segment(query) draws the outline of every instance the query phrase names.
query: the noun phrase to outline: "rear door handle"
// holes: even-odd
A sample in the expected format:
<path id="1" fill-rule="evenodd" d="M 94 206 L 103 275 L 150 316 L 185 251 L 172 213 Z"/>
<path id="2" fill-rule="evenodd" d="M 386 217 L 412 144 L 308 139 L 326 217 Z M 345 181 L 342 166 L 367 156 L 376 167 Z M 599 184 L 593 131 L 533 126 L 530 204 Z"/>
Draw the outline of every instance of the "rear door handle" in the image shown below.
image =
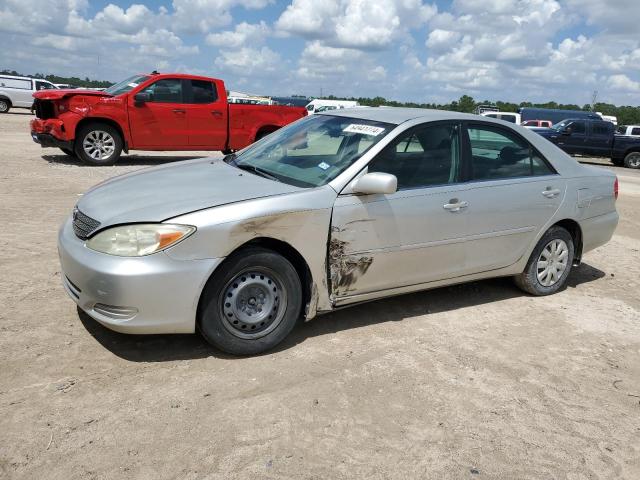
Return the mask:
<path id="1" fill-rule="evenodd" d="M 548 198 L 553 198 L 560 194 L 560 190 L 558 189 L 554 189 L 548 188 L 541 192 L 542 194 L 543 195 Z"/>
<path id="2" fill-rule="evenodd" d="M 468 207 L 468 202 L 466 201 L 460 201 L 457 199 L 451 199 L 447 204 L 443 205 L 443 208 L 453 213 L 458 212 L 463 209 Z"/>
<path id="3" fill-rule="evenodd" d="M 173 109 L 173 112 L 177 114 L 185 114 L 186 112 L 186 110 L 182 109 Z"/>

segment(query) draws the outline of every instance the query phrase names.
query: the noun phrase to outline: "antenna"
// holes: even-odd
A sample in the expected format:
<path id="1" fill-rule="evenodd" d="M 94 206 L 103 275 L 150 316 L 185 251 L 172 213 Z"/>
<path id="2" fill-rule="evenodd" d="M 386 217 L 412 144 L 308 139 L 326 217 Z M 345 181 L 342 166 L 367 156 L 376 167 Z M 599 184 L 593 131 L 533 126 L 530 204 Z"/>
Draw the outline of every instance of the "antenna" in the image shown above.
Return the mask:
<path id="1" fill-rule="evenodd" d="M 597 89 L 596 91 L 595 89 L 592 95 L 591 108 L 592 113 L 594 110 L 595 112 L 595 105 L 598 93 Z"/>

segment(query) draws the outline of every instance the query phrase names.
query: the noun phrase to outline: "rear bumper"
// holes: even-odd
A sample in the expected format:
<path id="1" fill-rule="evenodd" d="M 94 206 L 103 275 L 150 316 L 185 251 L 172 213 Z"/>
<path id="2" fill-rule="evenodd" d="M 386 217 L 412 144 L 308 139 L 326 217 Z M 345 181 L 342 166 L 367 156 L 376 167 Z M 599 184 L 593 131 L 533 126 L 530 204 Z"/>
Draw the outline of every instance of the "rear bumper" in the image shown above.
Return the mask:
<path id="1" fill-rule="evenodd" d="M 619 220 L 618 212 L 614 211 L 606 214 L 579 221 L 583 237 L 583 253 L 594 249 L 608 242 L 613 235 Z"/>

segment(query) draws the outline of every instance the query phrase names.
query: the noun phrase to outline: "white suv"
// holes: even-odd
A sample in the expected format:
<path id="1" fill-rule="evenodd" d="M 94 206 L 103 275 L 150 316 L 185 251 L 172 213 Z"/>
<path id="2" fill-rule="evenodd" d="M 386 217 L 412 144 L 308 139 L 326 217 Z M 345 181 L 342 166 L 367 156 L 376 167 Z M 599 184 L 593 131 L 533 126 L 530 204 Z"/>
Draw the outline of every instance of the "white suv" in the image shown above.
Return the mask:
<path id="1" fill-rule="evenodd" d="M 48 89 L 57 89 L 55 85 L 45 80 L 26 77 L 12 76 L 0 74 L 0 113 L 7 113 L 11 107 L 31 109 L 34 101 L 32 94 L 36 91 Z"/>

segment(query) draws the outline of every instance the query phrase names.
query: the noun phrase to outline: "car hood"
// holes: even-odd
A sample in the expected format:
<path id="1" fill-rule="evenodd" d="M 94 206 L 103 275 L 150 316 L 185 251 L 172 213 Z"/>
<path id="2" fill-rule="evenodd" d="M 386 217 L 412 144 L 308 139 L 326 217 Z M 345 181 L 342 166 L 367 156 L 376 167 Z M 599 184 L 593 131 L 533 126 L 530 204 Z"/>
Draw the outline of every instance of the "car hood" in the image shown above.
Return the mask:
<path id="1" fill-rule="evenodd" d="M 208 208 L 247 200 L 299 191 L 303 189 L 261 177 L 246 171 L 242 171 L 219 160 L 207 158 L 171 164 L 130 173 L 106 181 L 89 190 L 78 202 L 77 207 L 83 213 L 100 222 L 102 227 L 119 224 L 147 222 L 158 222 L 191 212 Z"/>
<path id="2" fill-rule="evenodd" d="M 64 98 L 75 96 L 111 97 L 111 95 L 101 91 L 91 90 L 65 89 L 51 89 L 49 90 L 42 90 L 33 93 L 33 97 L 40 100 L 58 100 Z"/>

